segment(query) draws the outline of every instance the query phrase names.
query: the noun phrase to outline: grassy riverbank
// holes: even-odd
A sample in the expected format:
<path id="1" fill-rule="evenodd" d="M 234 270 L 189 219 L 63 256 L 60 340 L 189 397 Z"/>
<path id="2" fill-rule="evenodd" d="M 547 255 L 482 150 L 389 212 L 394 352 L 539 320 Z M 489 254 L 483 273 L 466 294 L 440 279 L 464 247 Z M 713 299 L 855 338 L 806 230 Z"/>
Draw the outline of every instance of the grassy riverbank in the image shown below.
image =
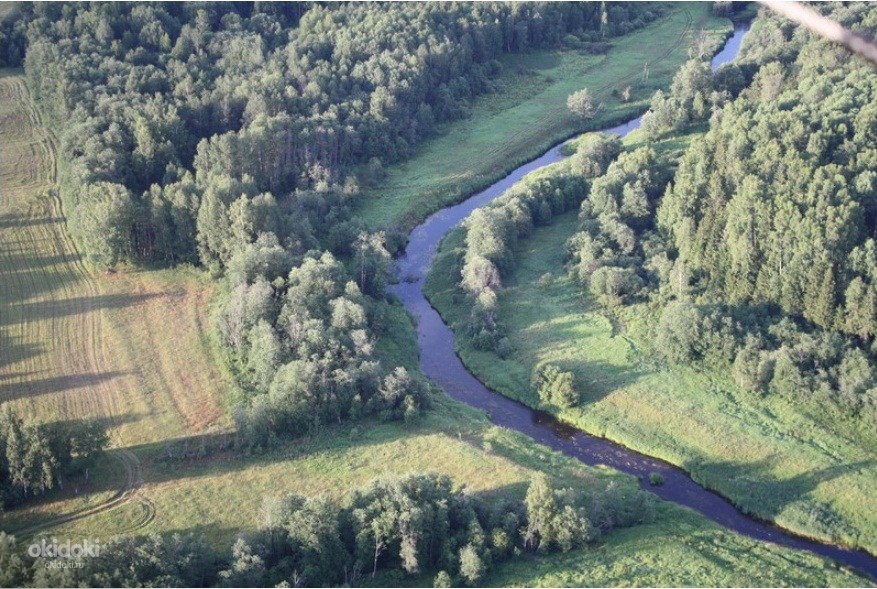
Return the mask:
<path id="1" fill-rule="evenodd" d="M 427 296 L 457 333 L 459 354 L 471 371 L 492 388 L 535 407 L 539 400 L 529 385 L 533 368 L 548 361 L 573 372 L 583 401 L 580 407 L 561 412 L 561 418 L 589 432 L 609 438 L 642 452 L 662 458 L 689 470 L 697 481 L 728 496 L 742 508 L 799 533 L 877 551 L 877 505 L 873 491 L 877 468 L 871 451 L 874 434 L 825 416 L 816 421 L 805 408 L 774 397 L 761 398 L 738 389 L 726 374 L 656 363 L 653 328 L 657 317 L 645 304 L 627 307 L 610 317 L 567 276 L 563 268 L 564 242 L 578 229 L 575 212 L 560 217 L 552 226 L 537 229 L 517 253 L 517 269 L 507 278 L 499 303 L 499 318 L 506 325 L 513 353 L 506 359 L 473 348 L 462 333 L 468 312 L 457 289 L 464 234 L 455 230 L 444 242 L 426 285 Z M 551 281 L 540 280 L 547 271 L 553 275 Z"/>
<path id="2" fill-rule="evenodd" d="M 372 226 L 399 225 L 408 229 L 432 212 L 458 201 L 497 180 L 516 167 L 536 157 L 561 140 L 584 130 L 601 128 L 627 120 L 646 109 L 649 99 L 656 89 L 668 87 L 675 72 L 687 57 L 687 49 L 702 29 L 708 31 L 717 42 L 731 31 L 730 21 L 712 16 L 709 3 L 673 5 L 669 14 L 644 28 L 611 41 L 611 47 L 605 55 L 594 55 L 579 51 L 540 51 L 502 57 L 503 72 L 496 81 L 497 92 L 475 99 L 468 118 L 442 126 L 437 137 L 426 141 L 409 160 L 388 168 L 386 178 L 362 196 L 357 214 Z M 573 116 L 566 107 L 567 95 L 584 87 L 590 88 L 596 102 L 604 104 L 594 120 L 584 122 Z M 631 86 L 631 99 L 626 103 L 612 93 L 622 91 Z"/>

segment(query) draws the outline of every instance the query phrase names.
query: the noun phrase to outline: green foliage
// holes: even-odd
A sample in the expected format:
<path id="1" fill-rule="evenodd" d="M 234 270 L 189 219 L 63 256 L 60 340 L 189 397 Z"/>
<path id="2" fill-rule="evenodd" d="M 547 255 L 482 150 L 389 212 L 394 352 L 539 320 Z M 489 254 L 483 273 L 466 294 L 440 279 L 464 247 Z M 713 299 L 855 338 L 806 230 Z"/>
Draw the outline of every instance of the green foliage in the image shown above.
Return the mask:
<path id="1" fill-rule="evenodd" d="M 77 203 L 70 218 L 71 233 L 77 238 L 86 253 L 86 259 L 95 267 L 102 270 L 112 268 L 120 261 L 132 253 L 131 229 L 135 215 L 130 192 L 123 185 L 107 182 L 100 182 L 86 186 L 77 196 Z"/>
<path id="2" fill-rule="evenodd" d="M 701 316 L 696 306 L 689 302 L 683 301 L 674 301 L 665 307 L 658 322 L 656 344 L 658 349 L 665 358 L 673 362 L 689 362 L 697 358 L 699 352 Z"/>
<path id="3" fill-rule="evenodd" d="M 759 66 L 750 87 L 712 119 L 710 130 L 701 141 L 695 141 L 682 159 L 675 181 L 658 211 L 658 222 L 690 273 L 698 275 L 698 286 L 708 300 L 749 303 L 769 300 L 789 315 L 802 316 L 823 329 L 844 331 L 866 337 L 873 331 L 872 298 L 874 217 L 868 171 L 875 148 L 872 126 L 875 85 L 869 66 L 811 37 L 802 37 L 783 46 L 791 55 L 766 55 L 747 49 L 743 58 Z M 873 22 L 873 12 L 863 7 L 846 11 L 845 18 Z M 814 88 L 823 88 L 817 100 L 812 93 Z M 775 26 L 770 18 L 761 28 Z"/>
<path id="4" fill-rule="evenodd" d="M 61 424 L 39 424 L 33 421 L 26 421 L 15 412 L 9 404 L 2 404 L 0 408 L 0 509 L 17 504 L 34 495 L 43 495 L 63 482 L 64 477 L 90 465 L 102 453 L 108 442 L 106 428 L 96 421 L 84 420 L 71 425 Z"/>
<path id="5" fill-rule="evenodd" d="M 452 587 L 452 581 L 450 575 L 446 571 L 442 570 L 436 576 L 433 582 L 433 587 L 439 589 L 446 589 Z"/>
<path id="6" fill-rule="evenodd" d="M 468 544 L 460 550 L 460 575 L 468 585 L 473 586 L 479 582 L 485 573 L 485 567 L 475 547 L 471 544 Z"/>
<path id="7" fill-rule="evenodd" d="M 619 137 L 605 133 L 587 134 L 584 139 L 577 141 L 576 150 L 571 159 L 571 172 L 592 179 L 603 175 L 611 162 L 615 161 L 622 151 L 622 144 Z"/>
<path id="8" fill-rule="evenodd" d="M 660 486 L 664 484 L 664 478 L 662 474 L 655 472 L 651 472 L 648 477 L 650 485 L 655 486 Z"/>
<path id="9" fill-rule="evenodd" d="M 25 563 L 19 554 L 15 537 L 9 535 L 4 532 L 0 532 L 0 584 L 4 587 L 10 587 L 23 586 L 27 578 L 28 571 Z"/>
<path id="10" fill-rule="evenodd" d="M 603 493 L 596 496 L 590 496 L 572 488 L 554 489 L 547 477 L 540 475 L 532 480 L 524 500 L 527 522 L 521 533 L 525 548 L 533 551 L 546 552 L 558 550 L 566 552 L 596 540 L 601 533 L 617 527 L 626 527 L 651 521 L 653 517 L 653 498 L 638 490 L 629 495 L 612 485 Z"/>
<path id="11" fill-rule="evenodd" d="M 563 409 L 567 409 L 578 405 L 579 395 L 575 388 L 573 380 L 574 376 L 572 372 L 561 371 L 558 367 L 552 364 L 546 364 L 535 371 L 533 377 L 533 386 L 542 402 L 547 405 L 551 405 Z"/>

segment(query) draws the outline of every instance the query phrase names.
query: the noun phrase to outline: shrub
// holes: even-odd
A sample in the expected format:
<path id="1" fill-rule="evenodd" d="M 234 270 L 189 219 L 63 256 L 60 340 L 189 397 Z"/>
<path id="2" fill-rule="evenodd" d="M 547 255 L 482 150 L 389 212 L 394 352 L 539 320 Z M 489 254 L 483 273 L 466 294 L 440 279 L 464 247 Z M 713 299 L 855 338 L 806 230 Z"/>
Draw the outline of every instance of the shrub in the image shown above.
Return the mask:
<path id="1" fill-rule="evenodd" d="M 683 363 L 692 361 L 696 358 L 699 339 L 699 332 L 700 314 L 696 306 L 686 301 L 674 301 L 667 305 L 662 313 L 658 326 L 656 342 L 659 351 L 668 361 Z"/>
<path id="2" fill-rule="evenodd" d="M 648 477 L 650 485 L 655 486 L 662 486 L 664 483 L 664 478 L 662 474 L 657 472 L 651 472 Z"/>
<path id="3" fill-rule="evenodd" d="M 442 570 L 436 576 L 433 583 L 433 588 L 448 588 L 452 587 L 452 582 L 450 576 L 446 571 Z"/>
<path id="4" fill-rule="evenodd" d="M 568 109 L 574 114 L 583 119 L 591 119 L 596 113 L 596 108 L 590 93 L 589 89 L 581 89 L 569 95 L 567 101 Z"/>
<path id="5" fill-rule="evenodd" d="M 557 406 L 564 409 L 576 406 L 579 401 L 579 396 L 574 386 L 574 376 L 572 372 L 563 372 L 556 365 L 548 364 L 534 371 L 533 385 L 543 403 Z"/>

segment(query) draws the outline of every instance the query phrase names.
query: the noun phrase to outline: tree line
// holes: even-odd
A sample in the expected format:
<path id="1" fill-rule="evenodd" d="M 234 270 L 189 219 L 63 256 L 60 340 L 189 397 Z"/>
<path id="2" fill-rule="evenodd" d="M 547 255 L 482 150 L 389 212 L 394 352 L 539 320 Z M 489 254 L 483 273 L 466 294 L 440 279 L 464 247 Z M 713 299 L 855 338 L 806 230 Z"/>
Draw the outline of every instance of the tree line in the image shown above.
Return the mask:
<path id="1" fill-rule="evenodd" d="M 140 586 L 243 587 L 276 586 L 357 586 L 369 581 L 391 584 L 405 581 L 406 577 L 434 578 L 434 586 L 475 585 L 484 579 L 491 567 L 527 553 L 546 554 L 591 545 L 609 530 L 650 522 L 654 516 L 654 496 L 635 487 L 614 482 L 581 488 L 559 487 L 541 473 L 532 480 L 524 498 L 490 498 L 457 489 L 446 475 L 413 475 L 377 479 L 355 491 L 347 502 L 340 506 L 323 498 L 286 495 L 266 498 L 251 530 L 238 538 L 228 552 L 215 553 L 202 540 L 191 535 L 156 535 L 113 539 L 103 544 L 99 557 L 78 559 L 77 566 L 47 566 L 46 560 L 23 557 L 14 537 L 0 533 L 0 583 L 4 586 Z"/>
<path id="2" fill-rule="evenodd" d="M 466 331 L 478 349 L 492 349 L 504 355 L 508 348 L 508 342 L 498 321 L 496 306 L 503 276 L 514 269 L 515 247 L 518 239 L 528 236 L 536 226 L 548 224 L 554 216 L 569 210 L 579 204 L 587 193 L 588 183 L 560 166 L 531 174 L 488 205 L 473 212 L 463 224 L 466 235 L 464 261 L 461 271 L 460 287 L 466 293 L 471 312 Z"/>

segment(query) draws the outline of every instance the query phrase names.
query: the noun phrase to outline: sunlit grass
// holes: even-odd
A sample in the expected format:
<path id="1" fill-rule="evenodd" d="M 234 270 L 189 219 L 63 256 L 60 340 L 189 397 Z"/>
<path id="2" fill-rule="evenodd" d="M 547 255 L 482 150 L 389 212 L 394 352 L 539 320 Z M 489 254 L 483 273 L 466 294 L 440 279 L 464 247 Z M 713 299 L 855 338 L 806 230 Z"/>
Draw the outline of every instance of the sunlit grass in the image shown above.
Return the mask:
<path id="1" fill-rule="evenodd" d="M 758 397 L 738 389 L 725 373 L 669 366 L 655 360 L 654 337 L 655 311 L 643 304 L 620 310 L 612 320 L 564 273 L 564 243 L 578 229 L 575 212 L 559 218 L 552 226 L 535 230 L 516 253 L 518 267 L 505 281 L 499 304 L 499 317 L 507 328 L 514 352 L 507 360 L 474 349 L 460 336 L 467 312 L 452 281 L 458 281 L 463 232 L 457 230 L 446 239 L 427 284 L 428 296 L 444 317 L 457 327 L 459 353 L 468 367 L 491 387 L 534 406 L 539 401 L 529 385 L 533 368 L 546 361 L 573 372 L 583 400 L 581 407 L 561 413 L 562 418 L 589 432 L 607 437 L 645 453 L 657 456 L 688 469 L 698 481 L 730 497 L 745 510 L 773 520 L 787 528 L 816 537 L 877 550 L 877 466 L 874 434 L 824 412 L 815 420 L 811 410 L 774 397 Z M 548 286 L 540 278 L 548 271 L 553 277 Z"/>
<path id="2" fill-rule="evenodd" d="M 719 36 L 731 31 L 730 21 L 713 17 L 708 2 L 674 6 L 670 15 L 628 35 L 613 39 L 607 55 L 593 55 L 578 51 L 542 51 L 502 57 L 503 72 L 497 81 L 498 92 L 474 99 L 468 118 L 443 125 L 439 136 L 426 141 L 409 160 L 389 167 L 387 178 L 362 196 L 357 214 L 374 226 L 397 224 L 409 227 L 432 212 L 472 194 L 521 164 L 536 157 L 559 141 L 588 128 L 600 128 L 626 120 L 645 110 L 649 99 L 657 88 L 666 88 L 679 65 L 688 57 L 687 48 L 699 30 L 705 29 Z M 586 86 L 603 106 L 592 121 L 584 123 L 573 116 L 566 107 L 567 95 Z M 621 92 L 627 85 L 631 85 L 631 102 L 625 103 L 612 95 L 613 91 Z M 648 61 L 648 77 L 642 75 Z"/>

